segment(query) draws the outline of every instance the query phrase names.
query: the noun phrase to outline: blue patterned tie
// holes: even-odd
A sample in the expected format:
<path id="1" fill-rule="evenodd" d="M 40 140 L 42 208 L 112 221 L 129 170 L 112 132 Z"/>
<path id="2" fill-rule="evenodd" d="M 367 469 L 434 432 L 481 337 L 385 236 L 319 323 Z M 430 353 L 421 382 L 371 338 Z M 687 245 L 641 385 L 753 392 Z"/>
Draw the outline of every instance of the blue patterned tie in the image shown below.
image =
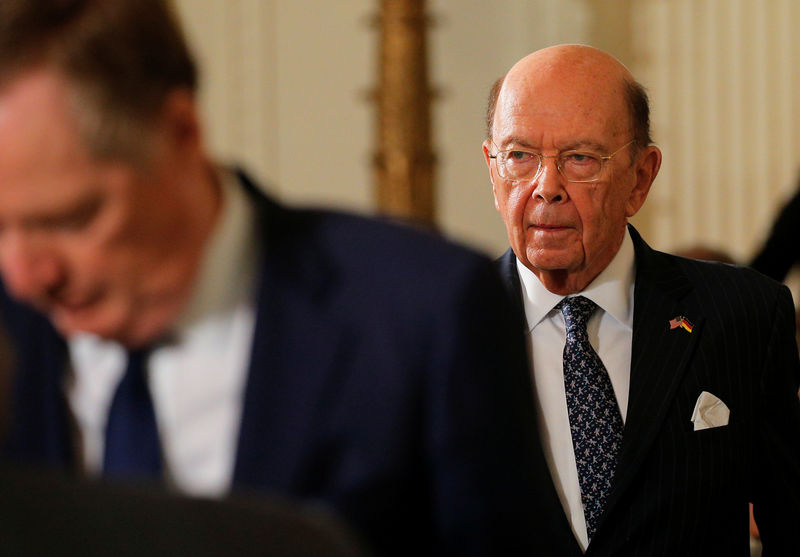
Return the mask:
<path id="1" fill-rule="evenodd" d="M 566 324 L 566 341 L 563 355 L 564 363 L 564 377 L 569 418 L 588 536 L 591 541 L 613 484 L 618 452 L 621 444 L 623 423 L 610 379 L 602 362 L 589 342 L 586 326 L 590 317 L 597 307 L 595 303 L 582 296 L 563 299 L 557 307 L 563 314 Z"/>
<path id="2" fill-rule="evenodd" d="M 138 478 L 155 479 L 161 475 L 161 455 L 155 413 L 146 377 L 146 362 L 149 354 L 148 350 L 133 350 L 128 355 L 128 366 L 116 390 L 109 412 L 106 430 L 103 474 L 107 477 L 123 479 Z"/>

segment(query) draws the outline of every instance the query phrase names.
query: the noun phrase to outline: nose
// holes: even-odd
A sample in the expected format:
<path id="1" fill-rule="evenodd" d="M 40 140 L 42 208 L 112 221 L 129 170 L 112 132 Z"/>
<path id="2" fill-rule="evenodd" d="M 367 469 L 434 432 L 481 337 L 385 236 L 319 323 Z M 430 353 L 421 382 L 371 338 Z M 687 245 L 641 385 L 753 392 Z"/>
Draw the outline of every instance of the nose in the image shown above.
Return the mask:
<path id="1" fill-rule="evenodd" d="M 34 302 L 44 300 L 58 289 L 63 280 L 63 268 L 59 261 L 56 250 L 45 242 L 33 241 L 23 232 L 4 231 L 0 237 L 0 272 L 5 286 L 10 294 L 17 299 L 27 302 Z"/>
<path id="2" fill-rule="evenodd" d="M 567 193 L 563 186 L 563 178 L 557 168 L 555 158 L 551 156 L 543 156 L 539 173 L 534 181 L 533 196 L 540 199 L 549 204 L 561 202 L 567 200 Z"/>

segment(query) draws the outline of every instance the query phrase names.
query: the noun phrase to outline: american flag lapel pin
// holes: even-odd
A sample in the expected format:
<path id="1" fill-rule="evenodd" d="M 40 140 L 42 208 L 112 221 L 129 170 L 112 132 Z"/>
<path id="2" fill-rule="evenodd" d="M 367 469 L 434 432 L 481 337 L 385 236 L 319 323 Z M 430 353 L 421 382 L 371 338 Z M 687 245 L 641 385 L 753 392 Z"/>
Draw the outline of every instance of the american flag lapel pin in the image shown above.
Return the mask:
<path id="1" fill-rule="evenodd" d="M 677 316 L 669 321 L 670 330 L 678 328 L 682 328 L 688 332 L 691 333 L 693 329 L 693 325 L 686 317 L 682 316 Z"/>

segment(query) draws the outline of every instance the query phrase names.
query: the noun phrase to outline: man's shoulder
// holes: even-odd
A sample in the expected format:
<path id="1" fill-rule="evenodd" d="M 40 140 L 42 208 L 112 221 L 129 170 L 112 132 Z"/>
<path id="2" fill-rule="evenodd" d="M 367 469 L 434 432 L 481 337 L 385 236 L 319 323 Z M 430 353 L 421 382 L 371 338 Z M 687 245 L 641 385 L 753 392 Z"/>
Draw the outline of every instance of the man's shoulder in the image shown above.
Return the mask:
<path id="1" fill-rule="evenodd" d="M 684 303 L 703 311 L 712 313 L 724 321 L 740 320 L 743 316 L 772 315 L 779 306 L 782 311 L 793 311 L 793 304 L 791 294 L 786 286 L 746 266 L 723 262 L 700 260 L 662 252 L 654 252 L 654 256 L 661 260 L 655 273 L 651 272 L 649 280 L 659 283 L 664 290 L 679 294 L 678 298 Z M 637 273 L 637 283 L 641 279 Z"/>
<path id="2" fill-rule="evenodd" d="M 378 272 L 380 268 L 388 268 L 401 273 L 412 271 L 441 270 L 445 267 L 490 263 L 488 257 L 475 249 L 452 239 L 431 228 L 401 220 L 325 208 L 283 206 L 280 226 L 272 230 L 274 241 L 295 251 L 324 253 L 326 259 L 336 262 L 363 262 Z"/>
<path id="3" fill-rule="evenodd" d="M 466 315 L 466 305 L 485 308 L 485 318 L 511 312 L 500 277 L 488 256 L 430 230 L 401 222 L 329 209 L 283 207 L 280 226 L 267 233 L 268 244 L 265 257 L 268 270 L 263 276 L 268 277 L 272 286 L 303 293 L 316 293 L 316 298 L 345 319 L 372 323 L 379 328 L 391 322 L 421 327 L 426 320 L 432 323 L 446 313 L 453 316 Z"/>
<path id="4" fill-rule="evenodd" d="M 707 283 L 724 290 L 729 285 L 747 285 L 751 287 L 768 290 L 777 290 L 783 287 L 780 283 L 745 265 L 733 263 L 695 259 L 667 253 L 660 253 L 663 257 L 672 261 L 676 268 L 680 269 L 690 281 Z"/>
<path id="5" fill-rule="evenodd" d="M 472 263 L 488 261 L 488 257 L 475 249 L 446 236 L 433 228 L 402 219 L 358 213 L 352 210 L 306 205 L 290 205 L 276 199 L 240 171 L 239 178 L 251 195 L 258 209 L 259 219 L 264 232 L 268 250 L 287 258 L 290 251 L 302 255 L 320 255 L 323 251 L 328 259 L 344 261 L 363 259 L 391 260 L 408 265 L 423 264 L 427 266 L 438 260 L 447 266 L 464 262 Z"/>
<path id="6" fill-rule="evenodd" d="M 768 291 L 777 291 L 783 287 L 780 283 L 746 266 L 727 262 L 703 260 L 664 252 L 651 248 L 642 238 L 634 228 L 630 227 L 631 237 L 634 243 L 637 273 L 637 281 L 640 276 L 647 275 L 662 280 L 686 281 L 695 286 L 702 285 L 711 286 L 716 291 L 741 288 L 745 286 Z"/>

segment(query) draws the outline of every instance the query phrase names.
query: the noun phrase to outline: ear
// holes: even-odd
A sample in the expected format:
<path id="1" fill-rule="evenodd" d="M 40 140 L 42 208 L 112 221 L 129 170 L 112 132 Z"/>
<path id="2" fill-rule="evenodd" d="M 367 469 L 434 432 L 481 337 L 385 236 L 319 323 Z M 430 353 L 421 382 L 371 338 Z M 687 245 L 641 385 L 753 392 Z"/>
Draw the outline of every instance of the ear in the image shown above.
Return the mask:
<path id="1" fill-rule="evenodd" d="M 635 215 L 643 205 L 651 187 L 659 171 L 662 159 L 662 153 L 658 147 L 651 145 L 642 150 L 638 158 L 635 177 L 636 181 L 627 201 L 626 206 L 626 216 L 629 218 Z"/>
<path id="2" fill-rule="evenodd" d="M 499 211 L 499 206 L 498 202 L 494 176 L 492 172 L 490 153 L 491 153 L 490 148 L 491 143 L 490 139 L 486 139 L 482 144 L 482 148 L 484 156 L 485 161 L 487 165 L 489 172 L 490 183 L 492 184 L 492 190 L 494 201 L 495 208 Z"/>
<path id="3" fill-rule="evenodd" d="M 178 88 L 170 91 L 167 95 L 162 108 L 158 124 L 163 138 L 168 148 L 179 154 L 193 154 L 202 151 L 202 134 L 199 120 L 197 104 L 193 92 L 184 88 Z"/>

